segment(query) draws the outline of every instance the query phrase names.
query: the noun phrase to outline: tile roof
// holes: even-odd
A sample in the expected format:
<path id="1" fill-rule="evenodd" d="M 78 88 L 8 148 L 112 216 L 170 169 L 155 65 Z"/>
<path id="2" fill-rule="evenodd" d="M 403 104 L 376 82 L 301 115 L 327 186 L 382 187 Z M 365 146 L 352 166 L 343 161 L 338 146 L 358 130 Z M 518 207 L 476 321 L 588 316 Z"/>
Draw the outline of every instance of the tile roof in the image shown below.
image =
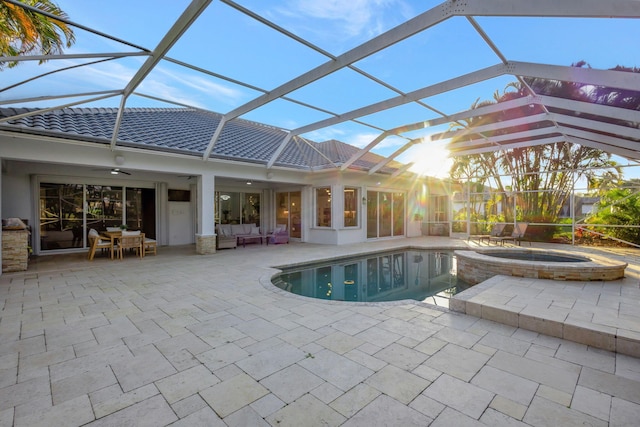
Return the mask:
<path id="1" fill-rule="evenodd" d="M 183 108 L 128 108 L 124 110 L 116 145 L 199 156 L 203 155 L 223 115 L 202 110 Z M 110 143 L 117 116 L 117 108 L 64 108 L 0 122 L 0 130 L 50 136 L 106 144 Z M 211 154 L 212 158 L 223 159 L 262 164 L 267 164 L 287 134 L 285 130 L 242 119 L 227 122 Z M 359 148 L 334 140 L 318 143 L 294 136 L 274 165 L 280 167 L 319 169 L 331 168 L 346 162 Z M 368 153 L 352 165 L 353 169 L 368 169 L 385 158 L 373 153 Z M 37 111 L 37 109 L 17 108 L 0 108 L 0 119 Z M 381 173 L 391 173 L 403 165 L 392 161 L 388 166 L 382 169 Z"/>

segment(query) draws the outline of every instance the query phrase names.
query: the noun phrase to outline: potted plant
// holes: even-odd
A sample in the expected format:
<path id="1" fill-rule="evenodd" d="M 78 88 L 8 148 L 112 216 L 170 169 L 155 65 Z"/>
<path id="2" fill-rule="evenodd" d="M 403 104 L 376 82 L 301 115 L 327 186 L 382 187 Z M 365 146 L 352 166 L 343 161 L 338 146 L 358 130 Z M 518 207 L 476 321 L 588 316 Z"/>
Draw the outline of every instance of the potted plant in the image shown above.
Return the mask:
<path id="1" fill-rule="evenodd" d="M 123 231 L 128 229 L 128 228 L 127 224 L 122 224 L 118 227 L 122 230 L 123 230 Z"/>

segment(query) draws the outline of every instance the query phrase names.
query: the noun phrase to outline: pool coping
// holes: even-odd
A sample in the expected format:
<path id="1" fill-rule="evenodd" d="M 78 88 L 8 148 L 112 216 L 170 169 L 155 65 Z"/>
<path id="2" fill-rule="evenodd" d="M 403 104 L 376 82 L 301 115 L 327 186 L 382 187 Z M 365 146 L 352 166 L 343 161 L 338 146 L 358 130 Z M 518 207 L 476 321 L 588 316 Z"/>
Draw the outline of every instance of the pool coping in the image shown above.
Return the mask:
<path id="1" fill-rule="evenodd" d="M 512 248 L 503 248 L 496 248 L 454 250 L 458 263 L 458 275 L 465 281 L 471 284 L 480 283 L 496 275 L 504 274 L 516 277 L 525 277 L 563 281 L 612 281 L 622 279 L 628 263 L 595 256 L 586 256 L 567 251 L 539 249 L 533 248 L 528 249 L 516 247 Z M 515 252 L 547 254 L 583 259 L 582 261 L 566 262 L 540 261 L 521 260 L 491 256 L 491 254 L 508 253 L 517 253 Z"/>
<path id="2" fill-rule="evenodd" d="M 596 322 L 597 313 L 590 318 L 579 313 L 572 312 L 573 307 L 565 309 L 552 306 L 545 307 L 537 297 L 563 282 L 545 279 L 520 278 L 503 275 L 497 275 L 453 296 L 449 302 L 449 309 L 453 311 L 554 337 L 560 338 L 597 348 L 640 358 L 640 333 L 621 326 L 612 321 Z M 601 286 L 596 282 L 584 282 L 574 281 L 575 294 L 582 292 L 591 293 Z M 528 302 L 517 293 L 528 294 Z M 593 289 L 589 289 L 589 285 L 593 285 Z M 568 289 L 563 287 L 562 292 Z"/>

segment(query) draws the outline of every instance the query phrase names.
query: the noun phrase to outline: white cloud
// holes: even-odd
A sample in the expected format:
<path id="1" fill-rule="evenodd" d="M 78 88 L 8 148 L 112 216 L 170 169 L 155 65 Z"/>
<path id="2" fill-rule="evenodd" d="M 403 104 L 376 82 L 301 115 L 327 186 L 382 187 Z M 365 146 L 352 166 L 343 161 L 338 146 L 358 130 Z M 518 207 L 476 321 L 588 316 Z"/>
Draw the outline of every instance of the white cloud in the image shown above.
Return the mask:
<path id="1" fill-rule="evenodd" d="M 304 135 L 304 137 L 310 140 L 317 142 L 322 142 L 334 139 L 342 141 L 345 134 L 345 132 L 335 128 L 324 128 L 309 133 Z"/>
<path id="2" fill-rule="evenodd" d="M 177 71 L 158 65 L 142 82 L 135 90 L 163 99 L 196 107 L 211 109 L 209 101 L 213 99 L 230 106 L 236 106 L 239 100 L 245 99 L 247 95 L 234 88 L 213 81 L 196 73 Z M 137 65 L 141 65 L 144 60 L 143 58 L 131 58 L 127 64 L 116 61 L 111 61 L 95 65 L 73 69 L 59 75 L 61 84 L 64 76 L 67 85 L 83 86 L 84 83 L 96 91 L 107 89 L 124 89 L 138 69 Z"/>
<path id="3" fill-rule="evenodd" d="M 409 6 L 402 0 L 291 0 L 286 9 L 277 10 L 282 15 L 297 19 L 304 18 L 323 21 L 328 25 L 334 25 L 334 30 L 327 32 L 325 27 L 323 32 L 337 38 L 350 37 L 371 37 L 381 33 L 395 24 L 388 25 L 387 21 L 392 21 L 394 15 L 408 13 Z M 307 27 L 308 31 L 312 31 L 312 27 Z M 314 27 L 320 24 L 314 22 Z"/>
<path id="4" fill-rule="evenodd" d="M 130 64 L 136 64 L 141 65 L 145 59 L 140 57 L 134 57 L 125 59 L 107 61 L 96 64 L 79 67 L 68 70 L 55 74 L 57 82 L 61 85 L 65 85 L 71 87 L 89 87 L 92 91 L 111 90 L 123 90 L 138 69 Z M 81 62 L 74 60 L 63 60 L 56 63 L 55 65 L 47 63 L 43 66 L 52 66 L 52 70 L 77 65 Z"/>
<path id="5" fill-rule="evenodd" d="M 344 141 L 351 145 L 355 146 L 359 148 L 363 148 L 373 141 L 379 134 L 358 134 L 349 138 L 348 141 Z"/>
<path id="6" fill-rule="evenodd" d="M 220 101 L 228 105 L 237 105 L 238 101 L 245 98 L 245 94 L 231 87 L 223 85 L 196 73 L 178 72 L 161 67 L 156 68 L 158 76 L 162 75 L 170 81 L 164 83 L 173 88 L 182 85 L 194 90 L 190 95 L 196 95 L 200 98 L 204 98 L 209 97 Z M 147 80 L 153 81 L 153 78 Z"/>
<path id="7" fill-rule="evenodd" d="M 372 151 L 385 156 L 390 154 L 401 146 L 408 142 L 404 139 L 394 136 L 390 136 L 381 141 L 370 150 Z M 380 134 L 378 133 L 360 133 L 348 137 L 342 141 L 360 148 L 365 147 L 375 140 Z"/>

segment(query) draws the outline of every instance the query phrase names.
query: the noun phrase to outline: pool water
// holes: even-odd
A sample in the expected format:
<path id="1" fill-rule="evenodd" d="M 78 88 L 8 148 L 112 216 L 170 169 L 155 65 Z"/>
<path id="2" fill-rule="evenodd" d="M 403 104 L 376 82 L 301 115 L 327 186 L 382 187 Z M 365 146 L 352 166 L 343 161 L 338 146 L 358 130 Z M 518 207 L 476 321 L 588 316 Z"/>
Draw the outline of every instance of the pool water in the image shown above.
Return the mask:
<path id="1" fill-rule="evenodd" d="M 419 250 L 404 250 L 398 251 L 370 254 L 359 257 L 351 257 L 287 268 L 273 278 L 271 283 L 282 289 L 300 295 L 327 300 L 370 302 L 392 301 L 410 299 L 430 302 L 440 298 L 447 298 L 469 287 L 468 284 L 457 278 L 455 256 L 453 251 Z"/>

